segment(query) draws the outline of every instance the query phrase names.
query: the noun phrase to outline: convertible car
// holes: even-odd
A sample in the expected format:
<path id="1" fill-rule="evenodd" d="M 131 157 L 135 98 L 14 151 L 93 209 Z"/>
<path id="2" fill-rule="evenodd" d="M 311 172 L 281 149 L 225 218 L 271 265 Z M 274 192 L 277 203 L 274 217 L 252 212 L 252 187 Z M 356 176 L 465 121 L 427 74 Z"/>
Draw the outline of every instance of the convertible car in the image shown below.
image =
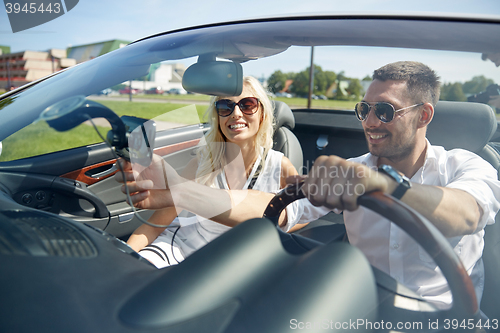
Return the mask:
<path id="1" fill-rule="evenodd" d="M 123 243 L 151 212 L 146 210 L 133 211 L 115 178 L 117 156 L 135 156 L 146 162 L 154 152 L 179 171 L 190 160 L 208 127 L 201 116 L 209 101 L 204 95 L 231 95 L 238 91 L 243 75 L 261 76 L 265 69 L 288 71 L 311 66 L 311 51 L 314 47 L 313 63 L 338 74 L 330 91 L 312 92 L 328 96 L 331 100 L 313 100 L 308 108 L 304 98 L 276 98 L 275 149 L 282 151 L 304 175 L 321 154 L 354 157 L 368 152 L 363 130 L 352 108 L 364 96 L 345 85 L 351 81 L 366 82 L 374 69 L 397 60 L 417 60 L 425 63 L 442 75 L 446 88 L 454 87 L 456 81 L 490 80 L 493 84 L 500 72 L 486 56 L 500 53 L 500 18 L 427 15 L 319 15 L 260 19 L 222 23 L 170 31 L 141 39 L 110 53 L 0 95 L 0 267 L 0 332 L 247 332 L 330 331 L 385 332 L 498 331 L 500 316 L 500 223 L 486 226 L 484 255 L 486 289 L 479 305 L 471 281 L 446 239 L 423 218 L 393 198 L 375 192 L 362 196 L 359 203 L 389 218 L 416 239 L 440 267 L 452 290 L 453 302 L 450 310 L 439 310 L 388 275 L 371 266 L 361 252 L 347 241 L 341 215 L 332 213 L 292 234 L 284 234 L 275 227 L 274 216 L 293 198 L 282 192 L 271 202 L 263 218 L 243 222 L 175 266 L 158 270 Z M 500 170 L 500 138 L 495 107 L 479 102 L 468 102 L 465 93 L 443 94 L 427 133 L 431 143 L 449 148 L 463 148 L 478 154 Z M 185 64 L 181 85 L 192 94 L 177 97 L 133 95 L 132 102 L 124 95 L 97 96 L 104 89 L 120 90 L 151 77 L 151 71 L 162 64 Z M 149 140 L 133 148 L 127 140 L 139 127 Z M 352 70 L 368 65 L 374 66 L 358 77 Z M 479 318 L 479 308 L 489 319 Z M 456 73 L 472 73 L 466 78 Z"/>

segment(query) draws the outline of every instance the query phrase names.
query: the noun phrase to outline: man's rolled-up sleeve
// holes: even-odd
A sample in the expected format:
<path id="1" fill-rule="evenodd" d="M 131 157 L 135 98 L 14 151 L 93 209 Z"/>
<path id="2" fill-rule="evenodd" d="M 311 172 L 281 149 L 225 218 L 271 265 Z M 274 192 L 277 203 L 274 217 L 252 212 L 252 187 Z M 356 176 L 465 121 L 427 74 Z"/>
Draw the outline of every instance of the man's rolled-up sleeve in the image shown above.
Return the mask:
<path id="1" fill-rule="evenodd" d="M 495 221 L 495 217 L 500 208 L 500 184 L 497 172 L 490 164 L 478 156 L 471 154 L 466 160 L 462 159 L 458 161 L 452 161 L 452 163 L 461 163 L 450 181 L 445 187 L 463 190 L 473 196 L 481 210 L 481 217 L 475 232 L 482 230 L 488 224 L 493 224 Z"/>

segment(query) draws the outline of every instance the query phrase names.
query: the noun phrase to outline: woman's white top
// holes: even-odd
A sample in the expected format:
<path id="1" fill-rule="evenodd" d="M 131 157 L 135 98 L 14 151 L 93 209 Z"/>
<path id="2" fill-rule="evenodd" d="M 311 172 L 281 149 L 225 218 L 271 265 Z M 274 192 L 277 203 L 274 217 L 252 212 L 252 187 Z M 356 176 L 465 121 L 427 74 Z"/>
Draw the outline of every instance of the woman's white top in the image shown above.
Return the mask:
<path id="1" fill-rule="evenodd" d="M 179 262 L 191 254 L 230 229 L 230 227 L 224 225 L 210 220 L 197 215 L 193 215 L 186 217 L 181 213 L 163 233 L 150 245 L 140 251 L 141 255 L 152 262 L 159 268 L 165 267 Z M 281 152 L 270 150 L 266 157 L 264 165 L 261 171 L 257 172 L 261 161 L 259 157 L 255 163 L 251 172 L 242 189 L 248 189 L 253 178 L 257 173 L 257 178 L 251 189 L 271 193 L 276 193 L 280 190 L 281 172 L 281 164 L 283 156 Z M 283 230 L 287 231 L 296 224 L 301 214 L 298 201 L 287 206 L 287 223 Z M 214 187 L 224 189 L 229 189 L 225 173 L 223 171 L 215 183 Z"/>

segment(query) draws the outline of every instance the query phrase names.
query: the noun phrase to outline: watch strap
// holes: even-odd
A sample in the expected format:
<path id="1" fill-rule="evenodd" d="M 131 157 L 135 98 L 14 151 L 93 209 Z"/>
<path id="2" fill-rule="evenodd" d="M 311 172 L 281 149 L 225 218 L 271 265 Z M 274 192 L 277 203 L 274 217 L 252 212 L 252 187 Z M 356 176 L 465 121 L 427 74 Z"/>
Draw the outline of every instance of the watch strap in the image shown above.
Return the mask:
<path id="1" fill-rule="evenodd" d="M 388 165 L 381 165 L 378 169 L 380 173 L 381 172 L 385 174 L 390 177 L 398 183 L 398 185 L 391 195 L 395 198 L 399 200 L 403 197 L 406 192 L 411 186 L 411 184 L 409 180 L 406 176 L 400 174 L 392 167 Z"/>
<path id="2" fill-rule="evenodd" d="M 400 200 L 409 188 L 410 187 L 406 186 L 404 183 L 399 183 L 394 192 L 390 195 L 399 200 Z"/>

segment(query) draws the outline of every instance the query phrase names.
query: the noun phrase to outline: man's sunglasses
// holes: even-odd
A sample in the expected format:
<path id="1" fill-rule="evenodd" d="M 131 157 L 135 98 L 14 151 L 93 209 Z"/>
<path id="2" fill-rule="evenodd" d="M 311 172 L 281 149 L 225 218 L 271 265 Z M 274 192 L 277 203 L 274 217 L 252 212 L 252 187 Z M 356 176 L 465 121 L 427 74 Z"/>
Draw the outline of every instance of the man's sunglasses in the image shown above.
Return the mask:
<path id="1" fill-rule="evenodd" d="M 355 111 L 357 118 L 361 121 L 365 121 L 372 107 L 377 118 L 381 121 L 385 123 L 389 123 L 394 119 L 395 113 L 407 109 L 423 105 L 425 103 L 420 103 L 396 110 L 392 104 L 384 102 L 375 103 L 373 106 L 365 102 L 360 102 L 355 105 Z"/>
<path id="2" fill-rule="evenodd" d="M 254 114 L 257 110 L 259 105 L 259 99 L 255 97 L 246 97 L 237 102 L 234 102 L 230 100 L 226 99 L 219 100 L 215 102 L 215 107 L 217 112 L 219 116 L 223 117 L 227 117 L 231 115 L 234 111 L 237 104 L 242 113 L 247 114 L 245 115 L 250 115 Z"/>

